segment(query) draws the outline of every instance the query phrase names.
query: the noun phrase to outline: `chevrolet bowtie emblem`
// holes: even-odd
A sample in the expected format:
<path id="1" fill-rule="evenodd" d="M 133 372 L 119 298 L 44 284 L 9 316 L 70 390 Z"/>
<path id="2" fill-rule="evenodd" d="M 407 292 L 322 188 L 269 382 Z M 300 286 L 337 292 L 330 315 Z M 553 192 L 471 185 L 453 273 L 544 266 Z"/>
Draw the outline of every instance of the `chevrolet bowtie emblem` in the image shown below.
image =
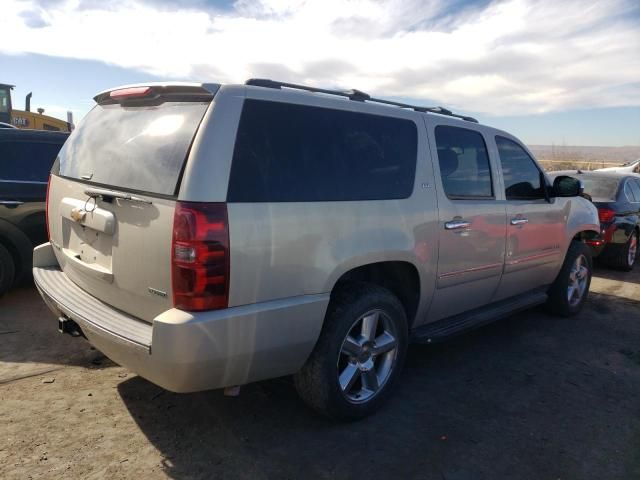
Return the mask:
<path id="1" fill-rule="evenodd" d="M 83 221 L 85 219 L 86 215 L 87 212 L 83 209 L 79 208 L 74 208 L 71 212 L 70 216 L 74 221 L 79 223 Z"/>

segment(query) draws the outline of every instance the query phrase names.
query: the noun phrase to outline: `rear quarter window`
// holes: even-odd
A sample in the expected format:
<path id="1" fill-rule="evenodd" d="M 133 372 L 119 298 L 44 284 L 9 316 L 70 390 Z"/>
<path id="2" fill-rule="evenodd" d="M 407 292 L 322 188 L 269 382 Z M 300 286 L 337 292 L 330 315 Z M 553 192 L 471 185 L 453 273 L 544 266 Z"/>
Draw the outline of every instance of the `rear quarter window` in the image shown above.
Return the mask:
<path id="1" fill-rule="evenodd" d="M 411 195 L 414 183 L 417 154 L 417 129 L 414 121 L 363 113 L 250 99 L 245 101 L 236 139 L 228 192 L 228 202 L 293 202 L 379 200 L 407 198 Z"/>

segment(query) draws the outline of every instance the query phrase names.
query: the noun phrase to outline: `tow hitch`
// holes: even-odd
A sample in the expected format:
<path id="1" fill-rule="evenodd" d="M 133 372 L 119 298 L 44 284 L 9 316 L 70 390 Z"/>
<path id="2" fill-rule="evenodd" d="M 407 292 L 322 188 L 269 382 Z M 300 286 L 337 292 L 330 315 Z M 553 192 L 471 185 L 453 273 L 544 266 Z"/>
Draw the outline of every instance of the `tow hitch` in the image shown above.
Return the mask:
<path id="1" fill-rule="evenodd" d="M 65 334 L 69 334 L 74 337 L 84 336 L 81 329 L 78 324 L 74 321 L 61 315 L 58 319 L 58 328 L 59 332 Z"/>

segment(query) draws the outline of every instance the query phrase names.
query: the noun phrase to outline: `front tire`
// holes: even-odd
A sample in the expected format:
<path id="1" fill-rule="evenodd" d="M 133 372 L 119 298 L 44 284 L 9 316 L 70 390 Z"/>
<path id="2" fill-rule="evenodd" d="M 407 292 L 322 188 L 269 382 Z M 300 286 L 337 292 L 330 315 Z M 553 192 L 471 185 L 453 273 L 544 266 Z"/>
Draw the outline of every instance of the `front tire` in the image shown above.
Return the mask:
<path id="1" fill-rule="evenodd" d="M 13 258 L 9 251 L 0 243 L 0 296 L 7 292 L 12 285 L 14 280 L 15 274 L 15 266 Z"/>
<path id="2" fill-rule="evenodd" d="M 338 419 L 356 419 L 366 417 L 380 408 L 390 395 L 404 363 L 408 340 L 408 331 L 406 315 L 403 306 L 391 292 L 379 286 L 365 283 L 349 283 L 333 294 L 319 339 L 310 357 L 300 371 L 294 375 L 294 384 L 299 394 L 308 405 L 325 416 Z"/>
<path id="3" fill-rule="evenodd" d="M 590 247 L 581 242 L 573 241 L 569 247 L 562 267 L 556 279 L 548 291 L 549 297 L 547 305 L 549 312 L 563 316 L 572 316 L 578 313 L 582 308 L 587 298 L 592 276 L 593 264 Z"/>

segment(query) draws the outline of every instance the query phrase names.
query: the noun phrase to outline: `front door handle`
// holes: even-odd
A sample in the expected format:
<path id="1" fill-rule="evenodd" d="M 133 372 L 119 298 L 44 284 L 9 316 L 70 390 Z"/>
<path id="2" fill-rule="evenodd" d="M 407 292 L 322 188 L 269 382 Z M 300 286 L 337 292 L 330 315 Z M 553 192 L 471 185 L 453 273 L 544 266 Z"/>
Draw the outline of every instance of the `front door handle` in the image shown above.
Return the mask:
<path id="1" fill-rule="evenodd" d="M 460 219 L 456 219 L 445 223 L 445 229 L 448 230 L 464 229 L 470 227 L 471 223 L 471 222 L 464 220 Z"/>
<path id="2" fill-rule="evenodd" d="M 18 206 L 23 204 L 25 202 L 20 201 L 10 200 L 0 200 L 0 205 L 4 205 L 12 207 Z"/>
<path id="3" fill-rule="evenodd" d="M 516 217 L 511 219 L 510 223 L 515 226 L 519 225 L 523 225 L 528 223 L 528 219 L 523 217 Z"/>

